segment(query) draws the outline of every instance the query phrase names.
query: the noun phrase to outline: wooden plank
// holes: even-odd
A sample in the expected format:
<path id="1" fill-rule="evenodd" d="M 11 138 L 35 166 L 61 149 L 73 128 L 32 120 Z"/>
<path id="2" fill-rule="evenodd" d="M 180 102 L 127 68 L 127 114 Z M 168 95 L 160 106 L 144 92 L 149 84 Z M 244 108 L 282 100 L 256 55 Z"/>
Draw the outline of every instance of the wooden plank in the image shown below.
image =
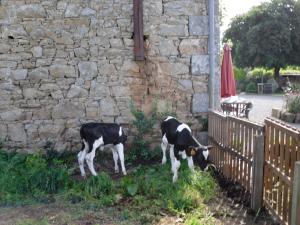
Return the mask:
<path id="1" fill-rule="evenodd" d="M 249 148 L 249 130 L 247 126 L 245 126 L 245 146 L 244 153 L 245 157 L 249 158 L 248 156 L 249 152 L 248 154 Z M 247 173 L 248 169 L 248 163 L 245 162 L 244 167 L 244 169 L 243 174 L 244 172 L 243 181 L 244 179 L 243 184 L 244 185 L 242 186 L 247 187 L 247 179 L 248 181 L 247 177 L 250 175 Z"/>
<path id="2" fill-rule="evenodd" d="M 297 140 L 297 155 L 296 153 L 297 157 L 297 161 L 300 161 L 300 136 Z"/>
<path id="3" fill-rule="evenodd" d="M 250 128 L 249 133 L 249 150 L 248 154 L 249 152 L 247 159 L 248 161 L 251 157 L 252 159 L 253 151 L 253 130 L 254 129 Z M 247 185 L 247 189 L 248 191 L 252 190 L 251 187 L 251 182 L 250 175 L 251 177 L 251 172 L 253 168 L 252 161 L 250 165 L 250 163 L 248 163 L 248 170 Z"/>
<path id="4" fill-rule="evenodd" d="M 285 155 L 284 170 L 285 175 L 290 176 L 290 158 L 291 154 L 290 143 L 290 137 L 288 134 L 286 137 L 286 148 Z"/>
<path id="5" fill-rule="evenodd" d="M 290 145 L 291 149 L 291 176 L 295 175 L 294 174 L 294 168 L 296 160 L 296 153 L 297 145 L 296 147 L 297 140 L 294 139 L 296 138 L 292 138 L 291 143 L 291 147 Z M 293 180 L 293 177 L 292 178 Z"/>
<path id="6" fill-rule="evenodd" d="M 241 154 L 242 156 L 241 149 L 241 124 L 239 123 L 237 123 L 237 146 L 235 150 Z M 239 182 L 240 182 L 240 172 L 239 170 L 240 162 L 239 158 L 236 158 L 235 162 L 236 162 L 235 168 L 236 174 L 236 181 Z"/>
<path id="7" fill-rule="evenodd" d="M 142 61 L 145 59 L 144 48 L 143 26 L 143 0 L 133 0 L 133 8 L 134 12 L 133 13 L 134 33 L 134 52 L 135 60 Z"/>
<path id="8" fill-rule="evenodd" d="M 248 127 L 250 127 L 254 129 L 260 129 L 262 130 L 263 128 L 263 124 L 256 123 L 248 120 L 246 119 L 239 118 L 231 116 L 228 116 L 229 119 L 235 122 L 239 122 L 238 123 L 246 125 Z"/>
<path id="9" fill-rule="evenodd" d="M 264 139 L 263 135 L 256 135 L 255 138 L 255 147 L 253 155 L 253 189 L 251 197 L 251 208 L 256 211 L 257 211 L 262 207 L 263 191 L 263 179 L 264 159 Z"/>
<path id="10" fill-rule="evenodd" d="M 281 129 L 280 134 L 280 162 L 279 167 L 282 172 L 284 169 L 284 164 L 285 148 L 285 134 Z"/>
<path id="11" fill-rule="evenodd" d="M 283 220 L 288 221 L 288 217 L 289 203 L 289 189 L 291 184 L 286 184 L 284 185 L 283 198 L 283 209 L 284 209 L 282 214 Z"/>
<path id="12" fill-rule="evenodd" d="M 271 124 L 274 127 L 281 130 L 284 130 L 288 135 L 296 137 L 296 138 L 299 137 L 300 131 L 297 129 L 290 126 L 285 123 L 280 122 L 280 121 L 268 118 L 266 120 L 265 118 L 265 123 L 269 125 Z"/>
<path id="13" fill-rule="evenodd" d="M 284 219 L 277 214 L 271 206 L 269 202 L 264 202 L 265 205 L 267 209 L 268 209 L 272 216 L 273 215 L 276 219 L 276 220 L 280 222 L 282 224 L 287 225 L 289 224 L 285 221 L 284 220 Z"/>
<path id="14" fill-rule="evenodd" d="M 275 147 L 274 145 L 275 149 L 274 148 L 275 152 L 274 164 L 277 168 L 279 161 L 278 159 L 279 155 L 279 129 L 275 129 Z"/>
<path id="15" fill-rule="evenodd" d="M 266 166 L 270 168 L 273 172 L 277 176 L 288 185 L 290 186 L 291 184 L 291 179 L 290 177 L 285 175 L 285 174 L 272 164 L 268 161 L 265 161 Z"/>
<path id="16" fill-rule="evenodd" d="M 282 216 L 282 215 L 283 210 L 287 210 L 285 209 L 283 209 L 283 197 L 282 193 L 283 189 L 283 183 L 281 179 L 279 179 L 278 194 L 278 215 L 281 216 Z"/>
<path id="17" fill-rule="evenodd" d="M 295 163 L 295 167 L 293 178 L 294 176 L 293 183 L 292 195 L 291 220 L 291 225 L 299 225 L 300 223 L 300 161 L 299 161 Z"/>

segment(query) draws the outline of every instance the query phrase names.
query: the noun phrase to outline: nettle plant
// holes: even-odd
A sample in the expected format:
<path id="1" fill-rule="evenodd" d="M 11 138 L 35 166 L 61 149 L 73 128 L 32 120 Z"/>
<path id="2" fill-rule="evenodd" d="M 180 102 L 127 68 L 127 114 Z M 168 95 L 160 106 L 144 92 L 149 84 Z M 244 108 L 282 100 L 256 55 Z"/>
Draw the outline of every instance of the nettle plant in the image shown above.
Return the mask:
<path id="1" fill-rule="evenodd" d="M 287 111 L 291 113 L 300 113 L 300 84 L 298 83 L 290 83 L 289 81 L 288 86 L 285 91 L 286 105 Z"/>
<path id="2" fill-rule="evenodd" d="M 155 159 L 159 156 L 160 152 L 156 149 L 152 149 L 151 150 L 149 141 L 145 140 L 145 135 L 149 134 L 152 129 L 157 122 L 159 116 L 157 110 L 157 104 L 154 104 L 150 113 L 148 116 L 141 110 L 136 107 L 132 102 L 130 108 L 132 114 L 134 118 L 132 124 L 136 131 L 131 146 L 129 153 L 127 155 L 127 161 L 131 163 L 150 161 Z"/>
<path id="3" fill-rule="evenodd" d="M 135 130 L 134 138 L 132 142 L 130 150 L 127 155 L 127 162 L 132 163 L 148 162 L 157 161 L 160 157 L 161 153 L 160 146 L 156 146 L 153 150 L 150 146 L 150 142 L 145 139 L 146 136 L 150 134 L 150 133 L 154 128 L 154 126 L 158 124 L 161 120 L 167 116 L 176 116 L 175 113 L 171 112 L 168 110 L 162 113 L 158 112 L 157 103 L 156 101 L 152 106 L 151 112 L 147 115 L 141 110 L 136 107 L 132 101 L 130 106 L 131 112 L 134 118 L 132 125 Z M 160 130 L 155 131 L 160 133 Z"/>

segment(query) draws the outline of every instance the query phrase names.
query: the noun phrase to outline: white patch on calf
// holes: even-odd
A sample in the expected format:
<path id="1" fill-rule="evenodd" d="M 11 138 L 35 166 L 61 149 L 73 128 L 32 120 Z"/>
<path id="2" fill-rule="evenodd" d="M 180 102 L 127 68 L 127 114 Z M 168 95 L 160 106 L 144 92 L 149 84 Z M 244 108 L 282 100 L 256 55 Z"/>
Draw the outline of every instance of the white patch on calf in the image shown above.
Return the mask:
<path id="1" fill-rule="evenodd" d="M 167 121 L 174 118 L 175 117 L 169 116 L 163 121 Z"/>
<path id="2" fill-rule="evenodd" d="M 122 135 L 122 127 L 120 127 L 119 132 L 119 137 L 123 136 Z"/>
<path id="3" fill-rule="evenodd" d="M 182 159 L 186 159 L 187 157 L 186 152 L 184 151 L 180 152 L 179 151 L 179 155 L 181 155 Z"/>
<path id="4" fill-rule="evenodd" d="M 123 175 L 126 175 L 127 173 L 125 168 L 124 159 L 124 147 L 122 143 L 118 143 L 120 144 L 115 145 L 115 149 L 118 153 L 119 158 L 121 163 L 121 167 Z"/>
<path id="5" fill-rule="evenodd" d="M 89 148 L 88 142 L 86 142 L 83 138 L 84 148 L 84 149 L 78 153 L 78 161 L 81 174 L 81 176 L 85 177 L 86 175 L 84 168 L 84 160 L 87 152 Z"/>
<path id="6" fill-rule="evenodd" d="M 191 131 L 190 127 L 186 124 L 183 123 L 177 127 L 176 131 L 180 132 L 184 129 L 188 129 L 189 132 L 191 132 Z"/>
<path id="7" fill-rule="evenodd" d="M 165 133 L 162 139 L 162 142 L 167 145 L 168 143 L 168 141 L 166 135 Z"/>
<path id="8" fill-rule="evenodd" d="M 103 145 L 104 143 L 102 135 L 100 138 L 94 141 L 93 146 L 93 147 L 98 148 L 98 147 Z"/>
<path id="9" fill-rule="evenodd" d="M 166 156 L 166 152 L 168 144 L 168 141 L 166 137 L 166 134 L 165 134 L 162 139 L 161 148 L 163 153 L 162 164 L 165 164 L 167 160 Z"/>
<path id="10" fill-rule="evenodd" d="M 205 158 L 205 160 L 207 160 L 209 155 L 209 151 L 207 150 L 203 151 L 202 152 L 202 153 Z"/>

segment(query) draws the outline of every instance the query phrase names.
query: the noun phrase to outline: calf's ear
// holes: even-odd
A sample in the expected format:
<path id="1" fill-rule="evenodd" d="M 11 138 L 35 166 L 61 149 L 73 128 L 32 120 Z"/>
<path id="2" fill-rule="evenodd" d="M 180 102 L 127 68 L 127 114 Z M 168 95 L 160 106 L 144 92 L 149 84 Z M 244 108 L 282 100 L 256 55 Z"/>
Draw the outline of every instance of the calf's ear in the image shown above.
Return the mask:
<path id="1" fill-rule="evenodd" d="M 210 145 L 208 146 L 207 147 L 208 151 L 209 150 L 213 148 L 213 147 L 214 146 Z"/>

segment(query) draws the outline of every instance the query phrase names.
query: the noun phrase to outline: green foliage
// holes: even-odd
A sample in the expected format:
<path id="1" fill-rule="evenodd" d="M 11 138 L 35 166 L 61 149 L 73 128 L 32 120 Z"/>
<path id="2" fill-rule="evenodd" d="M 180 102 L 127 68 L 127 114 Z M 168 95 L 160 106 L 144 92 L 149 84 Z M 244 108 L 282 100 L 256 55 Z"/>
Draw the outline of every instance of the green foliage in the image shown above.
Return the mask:
<path id="1" fill-rule="evenodd" d="M 254 79 L 261 81 L 259 82 L 266 81 L 267 81 L 267 79 L 273 76 L 273 72 L 272 70 L 260 67 L 257 67 L 252 70 L 248 72 L 247 77 L 251 79 L 251 78 Z"/>
<path id="2" fill-rule="evenodd" d="M 297 95 L 289 95 L 287 98 L 287 108 L 288 112 L 293 113 L 300 113 L 300 96 L 299 94 Z"/>
<path id="3" fill-rule="evenodd" d="M 136 108 L 132 101 L 130 108 L 132 114 L 134 117 L 134 119 L 132 123 L 135 128 L 137 129 L 137 133 L 138 137 L 142 137 L 143 135 L 151 130 L 157 121 L 158 117 L 157 106 L 156 102 L 152 107 L 152 109 L 150 114 L 151 115 L 147 117 L 144 112 Z"/>
<path id="4" fill-rule="evenodd" d="M 251 93 L 256 93 L 257 91 L 257 87 L 256 83 L 252 82 L 248 83 L 246 86 L 246 90 L 245 88 L 246 92 Z"/>
<path id="5" fill-rule="evenodd" d="M 51 166 L 42 155 L 43 154 L 37 153 L 32 155 L 28 155 L 17 153 L 7 153 L 3 151 L 0 151 L 0 204 L 5 205 L 24 203 L 33 196 L 38 201 L 49 201 L 44 197 L 49 194 L 53 194 L 65 190 L 70 186 L 71 182 L 66 166 L 64 163 L 58 160 L 53 160 Z"/>
<path id="6" fill-rule="evenodd" d="M 161 116 L 157 111 L 157 104 L 155 103 L 152 108 L 150 115 L 146 116 L 144 112 L 136 108 L 136 106 L 131 102 L 131 112 L 134 118 L 132 124 L 136 131 L 135 136 L 132 142 L 130 150 L 126 156 L 126 161 L 130 163 L 146 162 L 158 159 L 160 155 L 160 151 L 156 147 L 153 151 L 150 146 L 150 142 L 145 139 L 145 135 L 150 132 L 153 128 L 155 124 L 157 124 L 158 120 Z"/>
<path id="7" fill-rule="evenodd" d="M 180 176 L 178 182 L 173 185 L 169 164 L 164 165 L 140 166 L 136 167 L 129 175 L 123 177 L 119 180 L 114 181 L 105 173 L 100 173 L 95 177 L 92 176 L 85 180 L 75 180 L 67 171 L 66 165 L 71 166 L 67 164 L 69 158 L 64 159 L 59 157 L 60 153 L 53 152 L 46 154 L 37 153 L 30 155 L 0 151 L 0 205 L 15 205 L 29 203 L 37 201 L 47 203 L 57 200 L 69 202 L 73 204 L 77 204 L 84 209 L 94 210 L 98 210 L 104 206 L 111 206 L 120 201 L 130 203 L 120 214 L 123 219 L 130 221 L 134 220 L 136 224 L 150 224 L 164 212 L 180 215 L 187 219 L 187 224 L 211 224 L 212 219 L 206 212 L 205 203 L 215 197 L 216 193 L 216 183 L 209 173 L 196 170 L 195 173 L 191 173 L 186 162 L 182 163 L 180 171 Z M 19 224 L 48 224 L 47 220 L 24 220 Z"/>
<path id="8" fill-rule="evenodd" d="M 300 60 L 300 57 L 293 57 L 295 54 L 294 49 L 300 49 L 300 33 L 299 28 L 295 26 L 300 23 L 299 15 L 296 14 L 299 3 L 293 0 L 273 0 L 270 2 L 261 4 L 260 6 L 254 7 L 248 12 L 233 19 L 230 28 L 225 32 L 224 41 L 231 39 L 233 43 L 233 47 L 232 52 L 235 65 L 242 67 L 261 67 L 274 68 L 274 75 L 278 77 L 280 68 L 285 67 L 288 63 L 299 64 Z"/>
<path id="9" fill-rule="evenodd" d="M 62 153 L 48 152 L 45 154 L 38 153 L 29 155 L 18 153 L 8 153 L 0 150 L 0 205 L 14 205 L 25 204 L 37 201 L 47 203 L 56 200 L 51 196 L 54 194 L 63 194 L 64 198 L 73 203 L 82 202 L 80 201 L 93 202 L 98 201 L 96 204 L 100 206 L 113 204 L 115 200 L 115 188 L 112 180 L 106 173 L 101 173 L 96 177 L 91 177 L 84 181 L 74 181 L 69 173 L 68 166 L 70 167 L 69 161 L 71 157 L 71 153 Z M 73 155 L 73 162 L 76 157 Z"/>
<path id="10" fill-rule="evenodd" d="M 216 185 L 212 177 L 208 173 L 197 171 L 193 174 L 190 171 L 186 164 L 182 164 L 180 177 L 177 183 L 173 184 L 172 181 L 169 170 L 169 165 L 163 166 L 159 165 L 153 166 L 151 168 L 143 166 L 137 168 L 130 176 L 122 178 L 121 184 L 123 192 L 128 196 L 143 196 L 147 199 L 156 199 L 156 204 L 165 207 L 170 211 L 182 213 L 186 213 L 200 206 L 204 202 L 211 200 L 215 195 L 216 189 Z"/>
<path id="11" fill-rule="evenodd" d="M 294 66 L 290 65 L 280 71 L 280 74 L 283 75 L 300 75 L 300 66 Z"/>
<path id="12" fill-rule="evenodd" d="M 235 80 L 239 81 L 241 80 L 245 80 L 246 78 L 247 73 L 244 69 L 240 68 L 234 67 L 234 70 Z"/>

